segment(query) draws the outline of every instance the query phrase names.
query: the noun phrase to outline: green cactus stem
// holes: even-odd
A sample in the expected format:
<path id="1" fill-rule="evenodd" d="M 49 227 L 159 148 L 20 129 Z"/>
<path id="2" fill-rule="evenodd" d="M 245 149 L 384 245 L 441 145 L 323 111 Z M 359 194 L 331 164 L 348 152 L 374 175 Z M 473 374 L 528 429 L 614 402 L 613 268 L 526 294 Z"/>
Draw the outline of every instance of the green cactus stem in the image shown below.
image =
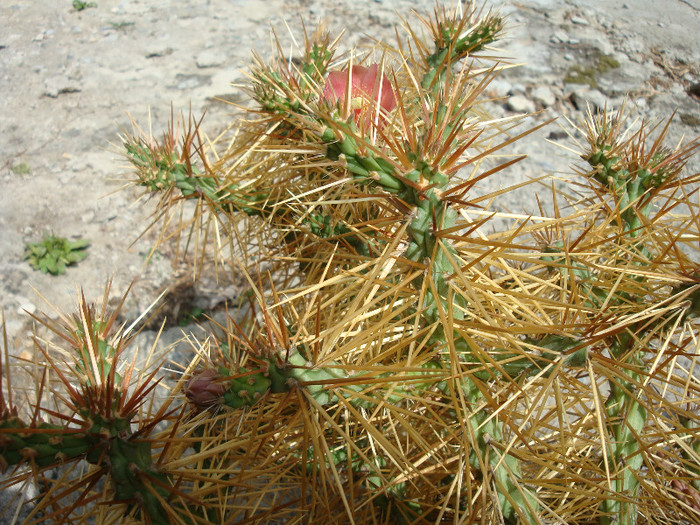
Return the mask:
<path id="1" fill-rule="evenodd" d="M 600 521 L 601 525 L 635 525 L 637 521 L 638 508 L 634 501 L 638 492 L 640 471 L 643 464 L 643 456 L 641 447 L 637 438 L 641 433 L 646 423 L 647 411 L 637 399 L 635 395 L 635 385 L 639 380 L 639 374 L 627 370 L 622 373 L 630 380 L 622 382 L 610 381 L 611 393 L 605 404 L 607 415 L 610 422 L 611 436 L 609 443 L 609 467 L 614 474 L 611 491 L 615 495 L 621 495 L 625 499 L 610 498 L 603 501 L 601 505 L 602 515 Z M 623 353 L 618 348 L 616 353 Z"/>
<path id="2" fill-rule="evenodd" d="M 337 403 L 339 395 L 345 395 L 353 406 L 368 408 L 380 402 L 398 403 L 409 394 L 413 395 L 426 391 L 432 386 L 440 375 L 439 367 L 434 363 L 427 363 L 422 370 L 406 372 L 404 382 L 394 381 L 387 375 L 378 377 L 386 379 L 385 388 L 372 390 L 370 394 L 364 395 L 378 379 L 376 375 L 367 376 L 372 381 L 363 385 L 361 375 L 354 375 L 337 363 L 332 362 L 315 366 L 309 363 L 299 350 L 290 353 L 285 362 L 281 363 L 275 359 L 265 360 L 263 366 L 256 368 L 238 367 L 234 370 L 220 366 L 216 371 L 209 369 L 195 373 L 185 389 L 189 400 L 201 409 L 223 405 L 233 409 L 255 405 L 267 393 L 277 394 L 289 392 L 295 388 L 304 388 L 319 405 L 324 406 Z M 385 389 L 392 392 L 386 396 L 382 393 Z M 201 380 L 202 384 L 195 384 L 193 380 Z"/>
<path id="3" fill-rule="evenodd" d="M 307 43 L 305 53 L 297 65 L 291 66 L 287 63 L 279 62 L 275 65 L 279 71 L 265 65 L 260 58 L 256 56 L 257 66 L 253 74 L 254 79 L 253 96 L 264 110 L 274 115 L 286 116 L 290 113 L 305 113 L 305 108 L 308 102 L 316 95 L 319 86 L 323 83 L 330 64 L 335 54 L 334 43 L 330 41 L 330 35 L 324 31 L 318 31 Z"/>
<path id="4" fill-rule="evenodd" d="M 434 287 L 429 288 L 421 308 L 421 316 L 427 325 L 441 324 L 439 311 L 451 311 L 455 320 L 463 320 L 466 301 L 462 295 L 451 293 L 449 278 L 458 270 L 452 262 L 457 260 L 456 251 L 449 241 L 439 239 L 439 230 L 448 230 L 457 224 L 457 215 L 441 197 L 441 192 L 449 185 L 450 178 L 415 155 L 409 155 L 415 169 L 402 176 L 397 175 L 395 166 L 373 153 L 361 143 L 351 123 L 334 123 L 335 132 L 327 127 L 321 135 L 322 141 L 327 144 L 327 155 L 330 160 L 342 160 L 344 166 L 358 182 L 378 187 L 391 194 L 395 194 L 406 204 L 414 208 L 407 231 L 409 235 L 409 245 L 404 256 L 421 264 L 427 264 Z M 519 511 L 526 523 L 537 523 L 537 510 L 539 506 L 535 498 L 515 480 L 520 480 L 520 463 L 514 456 L 507 454 L 504 460 L 498 460 L 492 465 L 499 495 L 499 504 L 506 520 L 516 520 Z M 482 426 L 478 414 L 471 417 L 480 451 L 485 458 L 490 453 L 485 444 L 485 435 L 500 435 L 503 431 L 495 429 L 500 424 L 492 419 L 486 426 Z M 462 348 L 465 359 L 470 362 L 473 353 L 470 345 L 456 334 L 457 347 Z M 432 338 L 433 343 L 446 345 L 445 327 L 439 327 Z M 478 397 L 480 392 L 469 379 L 464 379 L 464 388 Z M 422 279 L 413 282 L 418 287 L 422 286 Z M 444 365 L 449 370 L 449 362 Z"/>
<path id="5" fill-rule="evenodd" d="M 533 494 L 519 482 L 522 476 L 520 461 L 513 455 L 502 452 L 503 434 L 501 425 L 496 418 L 489 418 L 490 412 L 484 409 L 475 412 L 469 419 L 475 442 L 478 447 L 471 451 L 469 459 L 473 467 L 483 472 L 488 472 L 492 474 L 500 509 L 507 525 L 513 525 L 520 523 L 535 525 L 541 523 L 537 517 L 539 505 Z M 462 389 L 468 402 L 476 407 L 483 401 L 483 396 L 474 379 L 469 378 L 463 381 Z"/>
<path id="6" fill-rule="evenodd" d="M 163 153 L 160 148 L 153 148 L 139 141 L 133 140 L 124 144 L 128 158 L 136 168 L 140 184 L 152 192 L 162 192 L 170 190 L 178 190 L 184 199 L 192 199 L 206 198 L 216 210 L 230 213 L 240 211 L 250 216 L 261 215 L 269 208 L 267 193 L 250 192 L 236 184 L 221 187 L 215 178 L 202 175 L 198 167 L 190 162 L 182 162 L 177 152 Z"/>
<path id="7" fill-rule="evenodd" d="M 661 188 L 671 185 L 683 165 L 687 149 L 673 153 L 661 146 L 667 127 L 661 133 L 649 151 L 645 151 L 643 145 L 647 135 L 642 128 L 635 135 L 635 140 L 629 139 L 623 143 L 619 142 L 622 109 L 615 115 L 601 114 L 588 124 L 590 151 L 581 157 L 593 168 L 588 175 L 615 198 L 615 210 L 623 222 L 620 226 L 624 236 L 631 240 L 632 250 L 641 256 L 634 263 L 641 267 L 648 266 L 653 259 L 649 248 L 644 245 L 644 231 L 648 228 L 653 198 Z M 638 397 L 636 386 L 645 372 L 636 340 L 657 327 L 658 322 L 631 327 L 616 336 L 609 348 L 613 358 L 622 360 L 618 377 L 609 381 L 610 395 L 605 404 L 610 430 L 608 445 L 608 470 L 614 474 L 610 490 L 613 497 L 604 500 L 600 505 L 602 525 L 636 525 L 638 512 L 636 501 L 640 484 L 639 479 L 644 452 L 638 438 L 646 424 L 648 414 Z M 576 268 L 573 273 L 584 280 L 589 304 L 598 308 L 603 304 L 645 304 L 644 289 L 635 294 L 616 291 L 612 297 L 595 284 L 596 276 L 588 270 Z M 622 235 L 617 242 L 624 243 Z"/>
<path id="8" fill-rule="evenodd" d="M 473 25 L 469 21 L 469 16 L 458 19 L 446 17 L 437 21 L 436 33 L 434 39 L 436 50 L 426 58 L 426 66 L 427 70 L 421 81 L 422 88 L 427 91 L 436 91 L 444 82 L 446 74 L 456 62 L 482 50 L 487 46 L 498 39 L 503 29 L 503 21 L 501 17 L 495 16 L 490 16 Z"/>
<path id="9" fill-rule="evenodd" d="M 15 416 L 0 422 L 0 472 L 15 465 L 28 464 L 43 468 L 62 464 L 80 459 L 84 459 L 91 463 L 104 468 L 111 478 L 114 488 L 115 500 L 135 505 L 155 524 L 167 525 L 171 522 L 161 500 L 167 500 L 169 491 L 164 488 L 171 486 L 169 479 L 153 465 L 151 446 L 148 441 L 134 436 L 130 429 L 130 419 L 118 418 L 107 419 L 95 416 L 86 420 L 82 428 L 73 429 L 59 424 L 42 423 L 29 425 Z"/>
<path id="10" fill-rule="evenodd" d="M 35 426 L 27 425 L 17 417 L 13 417 L 0 422 L 0 471 L 4 471 L 11 466 L 17 465 L 25 462 L 33 463 L 39 467 L 45 467 L 83 457 L 94 447 L 95 443 L 83 431 L 76 429 L 67 429 L 62 425 L 56 425 L 45 423 L 41 423 Z"/>

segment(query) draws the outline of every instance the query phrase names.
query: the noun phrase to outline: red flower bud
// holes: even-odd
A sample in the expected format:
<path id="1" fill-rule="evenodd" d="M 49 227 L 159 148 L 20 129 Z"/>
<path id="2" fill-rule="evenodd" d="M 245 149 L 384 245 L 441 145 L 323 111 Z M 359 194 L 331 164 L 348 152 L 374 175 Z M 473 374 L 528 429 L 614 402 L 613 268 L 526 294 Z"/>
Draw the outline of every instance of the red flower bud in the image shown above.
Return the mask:
<path id="1" fill-rule="evenodd" d="M 379 76 L 379 69 L 377 64 L 373 64 L 368 67 L 355 65 L 348 71 L 335 71 L 329 73 L 323 93 L 323 98 L 332 103 L 337 103 L 339 99 L 344 104 L 347 99 L 356 121 L 360 119 L 361 115 L 368 114 L 372 119 L 376 112 L 376 105 L 378 101 L 383 117 L 396 107 L 396 98 L 392 87 L 386 75 Z"/>
<path id="2" fill-rule="evenodd" d="M 227 389 L 227 385 L 221 381 L 221 377 L 215 369 L 206 369 L 193 375 L 188 381 L 185 387 L 185 393 L 188 400 L 200 409 L 206 409 L 218 405 Z"/>

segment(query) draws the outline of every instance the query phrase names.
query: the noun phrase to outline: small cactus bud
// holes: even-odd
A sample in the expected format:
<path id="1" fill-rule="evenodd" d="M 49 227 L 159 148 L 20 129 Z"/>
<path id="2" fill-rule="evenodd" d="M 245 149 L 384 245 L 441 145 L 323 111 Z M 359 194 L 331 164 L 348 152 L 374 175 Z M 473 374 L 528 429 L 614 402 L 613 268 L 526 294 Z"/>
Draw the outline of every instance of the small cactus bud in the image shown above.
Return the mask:
<path id="1" fill-rule="evenodd" d="M 185 393 L 190 402 L 201 409 L 206 409 L 218 405 L 227 389 L 226 384 L 222 382 L 219 373 L 213 369 L 206 369 L 193 375 L 186 384 Z"/>

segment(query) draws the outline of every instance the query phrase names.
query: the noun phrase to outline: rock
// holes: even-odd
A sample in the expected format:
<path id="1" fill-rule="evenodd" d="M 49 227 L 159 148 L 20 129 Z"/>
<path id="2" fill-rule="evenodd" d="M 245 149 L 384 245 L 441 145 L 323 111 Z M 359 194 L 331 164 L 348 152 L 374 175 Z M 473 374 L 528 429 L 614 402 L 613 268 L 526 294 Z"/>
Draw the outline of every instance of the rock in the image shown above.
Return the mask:
<path id="1" fill-rule="evenodd" d="M 643 40 L 635 34 L 623 32 L 624 33 L 619 34 L 619 39 L 621 51 L 628 55 L 645 52 L 646 46 Z"/>
<path id="2" fill-rule="evenodd" d="M 56 98 L 61 94 L 80 92 L 81 90 L 80 86 L 76 80 L 66 75 L 61 75 L 52 77 L 46 79 L 44 83 L 44 95 L 52 98 Z"/>
<path id="3" fill-rule="evenodd" d="M 511 88 L 508 93 L 510 95 L 525 95 L 527 91 L 525 84 L 519 82 L 512 85 Z"/>
<path id="4" fill-rule="evenodd" d="M 26 312 L 30 314 L 34 314 L 37 310 L 36 305 L 24 297 L 18 296 L 17 298 L 19 302 L 18 313 L 22 314 Z"/>
<path id="5" fill-rule="evenodd" d="M 612 107 L 607 98 L 603 93 L 596 89 L 589 89 L 581 88 L 573 91 L 570 95 L 570 100 L 577 109 L 581 111 L 587 111 L 588 107 L 593 112 L 601 111 L 606 108 Z"/>
<path id="6" fill-rule="evenodd" d="M 568 42 L 569 38 L 569 36 L 563 31 L 556 31 L 550 38 L 550 42 L 555 43 L 564 43 Z"/>
<path id="7" fill-rule="evenodd" d="M 599 36 L 595 36 L 591 38 L 587 38 L 585 41 L 587 45 L 588 45 L 599 50 L 601 54 L 605 56 L 612 55 L 615 53 L 615 48 L 613 44 L 609 41 L 605 35 L 601 35 Z"/>
<path id="8" fill-rule="evenodd" d="M 173 53 L 173 48 L 166 45 L 157 46 L 150 49 L 146 51 L 145 56 L 147 58 L 151 58 L 162 57 L 167 56 Z"/>
<path id="9" fill-rule="evenodd" d="M 504 98 L 511 92 L 512 88 L 512 84 L 506 80 L 502 78 L 496 78 L 490 82 L 488 86 L 489 95 L 498 98 Z"/>
<path id="10" fill-rule="evenodd" d="M 648 104 L 646 98 L 640 97 L 633 101 L 634 104 L 638 109 L 643 110 L 647 108 Z"/>
<path id="11" fill-rule="evenodd" d="M 213 50 L 206 50 L 199 54 L 196 58 L 196 64 L 198 68 L 209 68 L 218 67 L 224 64 L 226 60 L 226 55 L 220 52 Z"/>
<path id="12" fill-rule="evenodd" d="M 35 42 L 40 42 L 44 40 L 48 37 L 50 37 L 54 34 L 54 30 L 52 29 L 46 29 L 34 37 L 33 40 Z"/>
<path id="13" fill-rule="evenodd" d="M 550 88 L 546 86 L 538 86 L 537 88 L 533 89 L 530 95 L 531 99 L 536 103 L 546 108 L 551 106 L 555 104 L 556 98 L 554 94 Z"/>
<path id="14" fill-rule="evenodd" d="M 209 85 L 211 81 L 211 75 L 186 74 L 178 73 L 175 77 L 175 83 L 171 86 L 179 90 L 185 90 L 194 89 L 205 85 Z"/>
<path id="15" fill-rule="evenodd" d="M 619 58 L 620 67 L 612 70 L 606 74 L 602 74 L 597 77 L 598 88 L 607 95 L 611 97 L 624 96 L 628 93 L 636 91 L 643 87 L 650 77 L 654 70 L 645 64 L 640 64 L 629 60 L 621 54 L 616 54 L 612 57 L 617 60 Z"/>
<path id="16" fill-rule="evenodd" d="M 535 111 L 535 105 L 533 101 L 522 95 L 514 95 L 509 98 L 506 103 L 506 108 L 511 111 L 518 113 L 531 113 Z"/>
<path id="17" fill-rule="evenodd" d="M 547 139 L 556 141 L 559 140 L 565 139 L 570 136 L 569 135 L 565 130 L 558 129 L 560 130 L 556 130 L 550 131 L 548 135 L 547 134 Z"/>

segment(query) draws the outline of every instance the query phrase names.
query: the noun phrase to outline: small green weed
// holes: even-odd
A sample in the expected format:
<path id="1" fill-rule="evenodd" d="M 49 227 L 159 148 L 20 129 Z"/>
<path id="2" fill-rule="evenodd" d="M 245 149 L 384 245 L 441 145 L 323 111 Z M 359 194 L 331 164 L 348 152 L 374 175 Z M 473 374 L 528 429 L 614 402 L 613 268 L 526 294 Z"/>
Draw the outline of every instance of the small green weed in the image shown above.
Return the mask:
<path id="1" fill-rule="evenodd" d="M 97 7 L 97 3 L 96 2 L 80 0 L 73 0 L 72 4 L 73 8 L 77 11 L 81 11 L 87 8 Z"/>
<path id="2" fill-rule="evenodd" d="M 23 175 L 28 175 L 30 172 L 30 167 L 26 162 L 22 162 L 12 166 L 11 171 L 16 175 L 25 176 Z"/>
<path id="3" fill-rule="evenodd" d="M 128 21 L 127 21 L 124 21 L 120 22 L 109 22 L 109 24 L 113 29 L 118 30 L 123 30 L 134 25 L 136 23 Z"/>
<path id="4" fill-rule="evenodd" d="M 578 64 L 571 67 L 568 71 L 564 81 L 565 83 L 584 84 L 588 84 L 591 88 L 596 89 L 598 85 L 597 77 L 613 69 L 620 67 L 620 63 L 612 56 L 602 54 L 599 50 L 594 50 L 587 58 L 590 64 Z"/>
<path id="5" fill-rule="evenodd" d="M 87 255 L 86 249 L 89 245 L 89 241 L 83 239 L 79 239 L 75 241 L 70 241 L 64 238 L 51 235 L 44 238 L 41 242 L 35 243 L 27 243 L 25 247 L 25 258 L 34 269 L 46 273 L 54 275 L 59 275 L 65 273 L 67 266 L 74 264 L 83 260 Z"/>

